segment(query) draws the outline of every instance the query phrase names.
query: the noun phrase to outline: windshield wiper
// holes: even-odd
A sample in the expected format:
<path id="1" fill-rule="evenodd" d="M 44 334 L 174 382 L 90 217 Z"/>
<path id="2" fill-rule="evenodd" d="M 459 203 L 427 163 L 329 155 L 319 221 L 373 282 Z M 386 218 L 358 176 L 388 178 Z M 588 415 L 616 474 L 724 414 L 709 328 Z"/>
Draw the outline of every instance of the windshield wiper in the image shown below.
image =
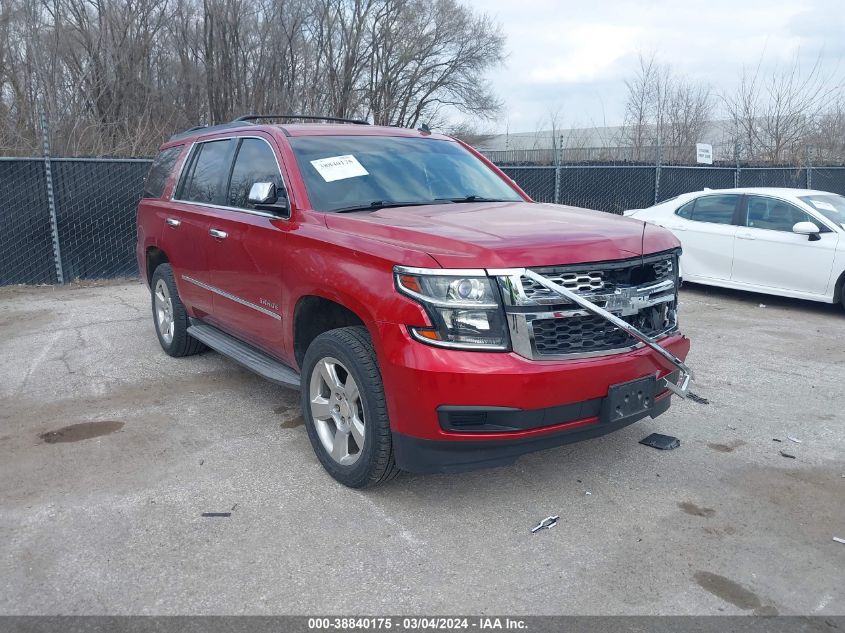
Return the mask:
<path id="1" fill-rule="evenodd" d="M 513 200 L 506 200 L 502 199 L 488 198 L 483 196 L 475 195 L 464 196 L 466 197 L 444 198 L 438 198 L 435 200 L 448 201 L 456 203 L 465 202 L 513 202 Z"/>
<path id="2" fill-rule="evenodd" d="M 371 211 L 387 208 L 403 207 L 408 206 L 420 206 L 436 204 L 442 204 L 448 201 L 446 198 L 441 200 L 421 201 L 394 201 L 380 200 L 365 204 L 333 209 L 332 212 L 341 213 L 370 210 Z"/>

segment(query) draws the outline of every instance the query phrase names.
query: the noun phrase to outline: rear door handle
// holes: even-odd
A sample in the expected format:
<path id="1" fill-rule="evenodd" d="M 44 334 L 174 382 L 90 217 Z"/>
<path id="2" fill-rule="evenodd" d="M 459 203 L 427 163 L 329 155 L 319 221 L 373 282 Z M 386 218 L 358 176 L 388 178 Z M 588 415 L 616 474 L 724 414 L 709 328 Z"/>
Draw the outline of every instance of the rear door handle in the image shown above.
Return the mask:
<path id="1" fill-rule="evenodd" d="M 752 240 L 752 241 L 756 239 L 752 234 L 748 233 L 739 233 L 735 236 L 739 239 L 748 240 Z"/>
<path id="2" fill-rule="evenodd" d="M 224 239 L 228 237 L 228 233 L 224 231 L 213 228 L 209 230 L 209 235 L 215 238 L 220 239 Z"/>
<path id="3" fill-rule="evenodd" d="M 169 226 L 173 227 L 177 227 L 181 225 L 181 220 L 175 218 L 171 218 L 170 217 L 166 218 L 166 224 Z"/>

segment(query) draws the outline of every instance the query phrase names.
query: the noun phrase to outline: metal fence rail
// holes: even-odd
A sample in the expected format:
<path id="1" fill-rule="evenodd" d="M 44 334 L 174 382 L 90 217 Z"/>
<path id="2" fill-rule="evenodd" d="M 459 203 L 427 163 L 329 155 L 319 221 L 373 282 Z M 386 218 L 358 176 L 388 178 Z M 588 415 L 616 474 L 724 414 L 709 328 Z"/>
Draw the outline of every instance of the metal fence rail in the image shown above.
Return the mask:
<path id="1" fill-rule="evenodd" d="M 138 275 L 134 252 L 136 209 L 151 160 L 142 159 L 51 158 L 49 162 L 43 158 L 0 158 L 0 284 L 52 284 L 80 279 L 100 279 Z M 573 165 L 501 165 L 502 169 L 535 200 L 619 213 L 627 209 L 646 207 L 689 191 L 751 186 L 812 188 L 845 195 L 845 167 L 737 167 L 579 164 Z"/>

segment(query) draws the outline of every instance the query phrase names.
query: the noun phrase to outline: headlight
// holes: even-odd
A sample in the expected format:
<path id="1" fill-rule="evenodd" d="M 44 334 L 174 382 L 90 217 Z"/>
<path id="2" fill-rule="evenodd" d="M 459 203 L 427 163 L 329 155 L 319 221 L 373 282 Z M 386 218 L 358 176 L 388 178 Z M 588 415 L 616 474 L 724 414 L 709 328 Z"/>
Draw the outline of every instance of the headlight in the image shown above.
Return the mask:
<path id="1" fill-rule="evenodd" d="M 420 341 L 438 346 L 456 348 L 484 350 L 508 350 L 509 343 L 503 308 L 498 291 L 491 278 L 479 275 L 481 271 L 452 271 L 440 269 L 415 269 L 398 266 L 394 269 L 397 290 L 424 305 L 434 327 L 409 327 L 411 334 Z"/>

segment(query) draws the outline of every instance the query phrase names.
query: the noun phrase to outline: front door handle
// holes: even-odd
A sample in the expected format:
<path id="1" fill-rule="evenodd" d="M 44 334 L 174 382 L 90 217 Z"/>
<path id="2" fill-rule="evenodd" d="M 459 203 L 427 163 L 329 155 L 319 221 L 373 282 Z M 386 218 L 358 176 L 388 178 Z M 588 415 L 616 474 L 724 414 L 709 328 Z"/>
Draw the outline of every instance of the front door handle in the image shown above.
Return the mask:
<path id="1" fill-rule="evenodd" d="M 166 218 L 166 224 L 169 226 L 173 227 L 177 227 L 181 225 L 181 220 L 175 218 L 171 218 L 170 217 Z"/>
<path id="2" fill-rule="evenodd" d="M 209 230 L 209 235 L 215 238 L 220 239 L 224 239 L 228 237 L 228 233 L 224 231 L 213 228 Z"/>
<path id="3" fill-rule="evenodd" d="M 748 240 L 754 240 L 756 239 L 752 234 L 748 233 L 739 233 L 735 236 L 739 239 Z"/>

